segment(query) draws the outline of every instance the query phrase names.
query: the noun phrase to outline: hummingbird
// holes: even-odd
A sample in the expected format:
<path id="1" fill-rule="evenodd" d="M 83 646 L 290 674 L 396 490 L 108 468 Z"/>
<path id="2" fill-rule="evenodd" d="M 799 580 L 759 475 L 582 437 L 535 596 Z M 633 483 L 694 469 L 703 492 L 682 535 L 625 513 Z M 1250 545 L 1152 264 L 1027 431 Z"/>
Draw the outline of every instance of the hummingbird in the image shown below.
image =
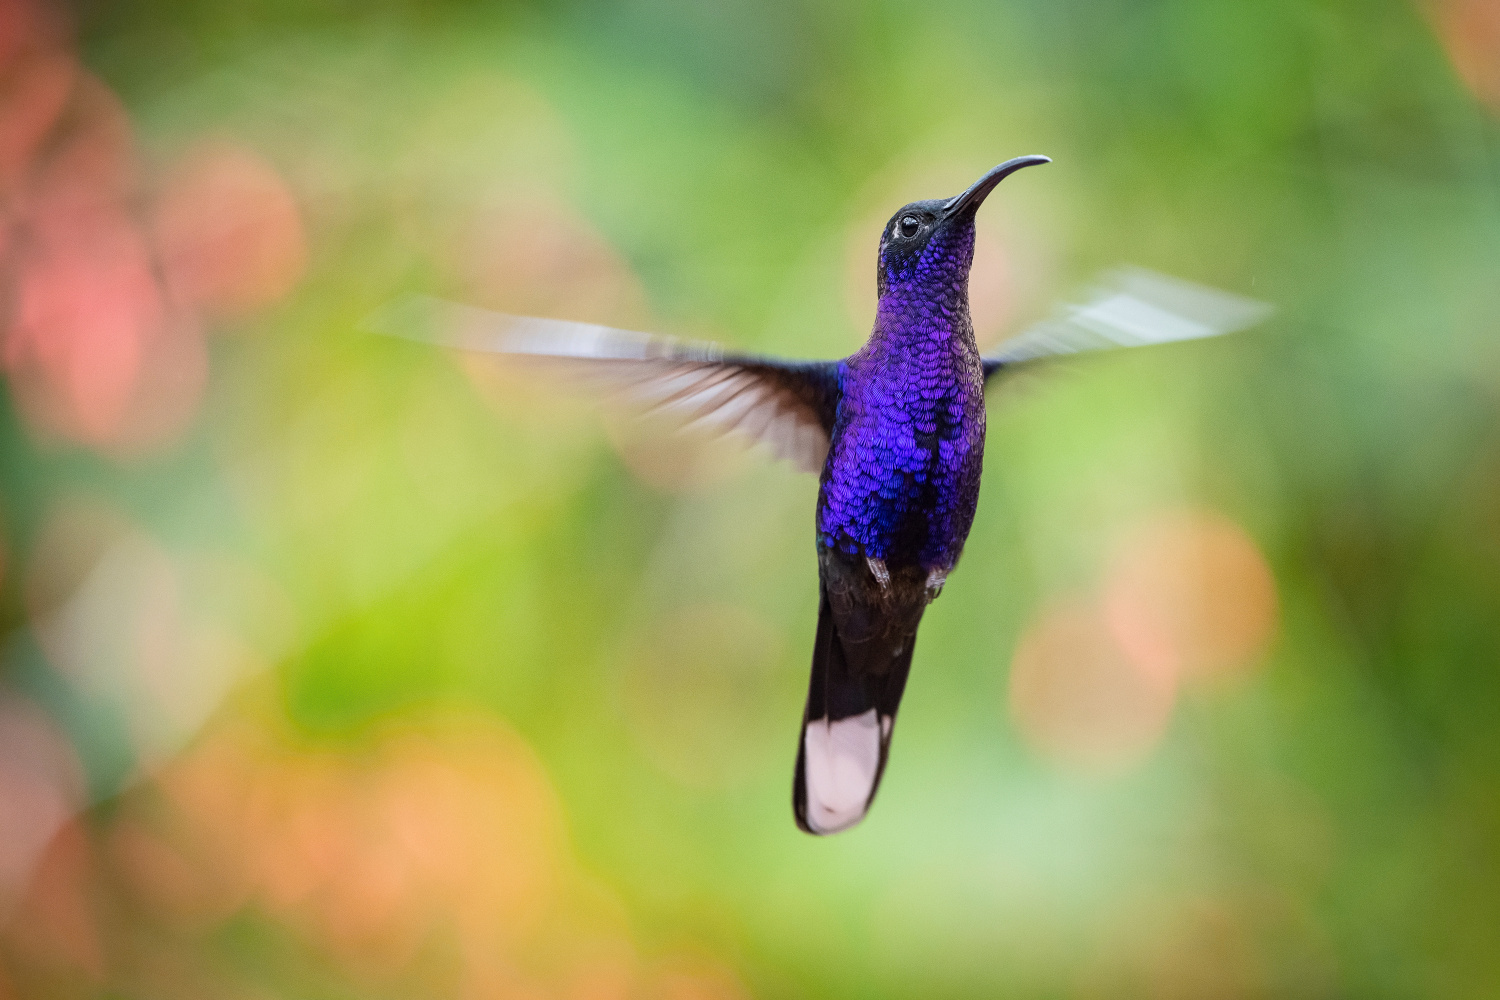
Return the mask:
<path id="1" fill-rule="evenodd" d="M 999 372 L 1038 359 L 1088 350 L 1198 338 L 1249 326 L 1266 312 L 1260 303 L 1141 271 L 1126 272 L 1092 301 L 982 354 L 976 342 L 968 296 L 977 212 L 1001 181 L 1024 168 L 1052 162 L 1033 154 L 997 164 L 956 197 L 911 202 L 892 215 L 880 234 L 877 255 L 877 310 L 872 332 L 861 350 L 840 360 L 799 361 L 732 352 L 719 346 L 562 320 L 509 316 L 414 295 L 398 301 L 364 323 L 371 330 L 542 362 L 555 371 L 710 431 L 741 433 L 820 478 L 814 524 L 820 599 L 808 691 L 797 740 L 791 805 L 798 828 L 813 835 L 846 831 L 867 815 L 883 777 L 921 620 L 959 561 L 973 522 L 980 490 L 986 430 L 985 388 Z"/>

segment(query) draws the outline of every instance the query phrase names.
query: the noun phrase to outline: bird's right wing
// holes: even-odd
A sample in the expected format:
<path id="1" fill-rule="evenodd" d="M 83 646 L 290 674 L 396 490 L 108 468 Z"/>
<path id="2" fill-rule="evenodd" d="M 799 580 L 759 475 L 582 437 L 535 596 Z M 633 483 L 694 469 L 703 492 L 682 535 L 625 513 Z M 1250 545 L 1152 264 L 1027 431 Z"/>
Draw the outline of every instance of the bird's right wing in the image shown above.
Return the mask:
<path id="1" fill-rule="evenodd" d="M 1275 310 L 1266 303 L 1139 268 L 1111 271 L 1083 303 L 1064 306 L 1054 317 L 1036 325 L 1011 338 L 981 360 L 986 380 L 1001 370 L 1040 359 L 1106 349 L 1141 346 L 1205 338 L 1246 329 L 1263 321 Z"/>
<path id="2" fill-rule="evenodd" d="M 456 349 L 491 353 L 644 410 L 677 417 L 682 425 L 721 434 L 736 432 L 770 446 L 774 453 L 804 471 L 820 472 L 828 450 L 839 395 L 838 362 L 785 360 L 726 352 L 716 344 L 644 334 L 573 321 L 516 316 L 412 294 L 395 301 L 364 321 L 364 329 Z"/>

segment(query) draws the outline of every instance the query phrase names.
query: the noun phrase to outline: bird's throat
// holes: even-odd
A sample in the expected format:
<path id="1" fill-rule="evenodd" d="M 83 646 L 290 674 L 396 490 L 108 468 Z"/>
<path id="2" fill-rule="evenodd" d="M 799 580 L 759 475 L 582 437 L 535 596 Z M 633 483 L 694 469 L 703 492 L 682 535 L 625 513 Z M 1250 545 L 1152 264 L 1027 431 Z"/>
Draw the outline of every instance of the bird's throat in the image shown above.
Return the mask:
<path id="1" fill-rule="evenodd" d="M 932 288 L 909 289 L 895 284 L 879 301 L 876 319 L 868 347 L 877 352 L 910 352 L 924 354 L 935 352 L 977 357 L 978 351 L 968 302 L 967 285 L 965 281 L 935 294 Z"/>

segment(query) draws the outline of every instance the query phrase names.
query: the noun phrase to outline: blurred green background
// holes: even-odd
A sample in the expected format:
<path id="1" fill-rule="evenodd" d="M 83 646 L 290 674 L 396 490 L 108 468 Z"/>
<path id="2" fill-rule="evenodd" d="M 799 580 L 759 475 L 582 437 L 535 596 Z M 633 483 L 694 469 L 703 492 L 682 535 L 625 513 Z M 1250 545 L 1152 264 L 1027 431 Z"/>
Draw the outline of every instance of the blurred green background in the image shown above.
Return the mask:
<path id="1" fill-rule="evenodd" d="M 70 11 L 0 0 L 0 326 L 6 375 L 0 478 L 0 997 L 670 997 L 1494 997 L 1500 989 L 1500 9 L 1491 0 L 853 4 L 842 0 L 589 3 L 83 1 Z M 1137 264 L 1275 304 L 1274 320 L 1237 337 L 1092 359 L 992 390 L 985 489 L 963 563 L 926 619 L 881 800 L 854 832 L 813 840 L 793 828 L 788 792 L 815 615 L 814 481 L 766 458 L 668 437 L 491 362 L 358 332 L 360 319 L 406 290 L 811 358 L 852 353 L 870 328 L 879 226 L 905 201 L 954 194 L 994 162 L 1031 152 L 1056 162 L 1008 181 L 984 208 L 972 290 L 981 340 L 1013 334 L 1108 267 Z"/>

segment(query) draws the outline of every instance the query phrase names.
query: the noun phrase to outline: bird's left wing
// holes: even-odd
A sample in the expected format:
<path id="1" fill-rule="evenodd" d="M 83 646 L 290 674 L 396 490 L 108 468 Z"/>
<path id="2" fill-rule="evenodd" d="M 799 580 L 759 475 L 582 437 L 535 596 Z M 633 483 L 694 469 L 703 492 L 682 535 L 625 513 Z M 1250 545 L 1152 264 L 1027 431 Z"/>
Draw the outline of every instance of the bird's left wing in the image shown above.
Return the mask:
<path id="1" fill-rule="evenodd" d="M 1002 370 L 1040 359 L 1115 348 L 1144 346 L 1211 337 L 1246 329 L 1265 320 L 1274 310 L 1269 304 L 1140 268 L 1125 268 L 1107 273 L 1082 303 L 1063 306 L 1054 317 L 1027 329 L 981 359 L 986 380 Z"/>
<path id="2" fill-rule="evenodd" d="M 764 444 L 803 471 L 819 472 L 827 453 L 839 394 L 837 361 L 793 361 L 726 352 L 716 344 L 650 335 L 579 322 L 509 315 L 416 294 L 396 300 L 364 321 L 362 328 L 457 349 L 505 355 L 517 364 L 531 365 L 642 409 L 678 417 L 684 425 L 720 434 L 738 432 Z"/>

